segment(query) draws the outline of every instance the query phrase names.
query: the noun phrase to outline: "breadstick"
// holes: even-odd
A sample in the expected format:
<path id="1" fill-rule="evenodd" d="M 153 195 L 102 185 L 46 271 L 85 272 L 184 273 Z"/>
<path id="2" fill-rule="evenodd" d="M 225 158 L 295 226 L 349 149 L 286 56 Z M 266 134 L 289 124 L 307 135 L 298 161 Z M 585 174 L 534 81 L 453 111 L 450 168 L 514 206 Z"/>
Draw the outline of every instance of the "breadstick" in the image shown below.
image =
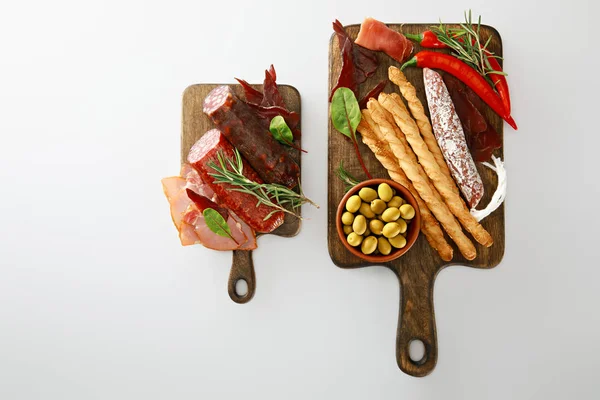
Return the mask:
<path id="1" fill-rule="evenodd" d="M 388 70 L 389 79 L 398 86 L 403 96 L 406 100 L 412 116 L 415 120 L 424 141 L 444 175 L 451 179 L 451 175 L 445 159 L 440 149 L 436 138 L 433 133 L 432 127 L 425 113 L 424 107 L 418 98 L 414 87 L 406 78 L 400 69 L 394 66 L 390 66 Z M 390 94 L 396 101 L 402 101 L 397 93 Z M 458 188 L 455 183 L 451 189 L 458 194 Z"/>
<path id="2" fill-rule="evenodd" d="M 368 110 L 362 110 L 363 117 L 358 126 L 357 130 L 361 133 L 362 141 L 370 148 L 382 165 L 388 172 L 391 179 L 399 183 L 407 188 L 415 198 L 421 214 L 422 219 L 421 230 L 430 244 L 438 253 L 444 261 L 450 261 L 453 257 L 453 249 L 447 242 L 437 221 L 410 181 L 399 166 L 398 162 L 377 126 L 372 119 Z"/>
<path id="3" fill-rule="evenodd" d="M 452 186 L 455 185 L 454 181 L 448 178 L 443 174 L 425 143 L 421 137 L 417 126 L 415 122 L 409 114 L 403 102 L 397 102 L 394 98 L 382 92 L 379 96 L 379 103 L 393 115 L 396 123 L 405 135 L 408 142 L 417 156 L 420 164 L 421 164 L 434 185 L 445 200 L 448 207 L 463 225 L 467 231 L 471 233 L 477 242 L 488 247 L 493 244 L 493 240 L 491 236 L 476 220 L 470 213 L 464 202 L 457 192 L 452 190 Z"/>
<path id="4" fill-rule="evenodd" d="M 396 135 L 391 123 L 386 118 L 381 105 L 374 99 L 370 99 L 367 105 L 373 120 L 379 127 L 394 154 L 398 160 L 400 166 L 406 175 L 411 181 L 414 187 L 433 214 L 438 220 L 455 243 L 465 258 L 472 261 L 476 256 L 476 251 L 474 245 L 463 232 L 460 226 L 444 202 L 437 198 L 430 187 L 426 178 L 421 175 L 418 168 L 418 163 L 413 162 L 410 158 L 400 140 Z"/>

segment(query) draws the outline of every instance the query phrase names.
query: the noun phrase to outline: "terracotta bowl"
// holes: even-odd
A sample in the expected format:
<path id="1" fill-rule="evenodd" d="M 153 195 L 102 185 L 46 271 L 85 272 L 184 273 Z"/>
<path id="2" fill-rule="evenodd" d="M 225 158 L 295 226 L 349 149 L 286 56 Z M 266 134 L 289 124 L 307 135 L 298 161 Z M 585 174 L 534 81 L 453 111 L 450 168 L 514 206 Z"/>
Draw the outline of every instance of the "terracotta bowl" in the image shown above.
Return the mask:
<path id="1" fill-rule="evenodd" d="M 347 249 L 356 256 L 371 263 L 382 263 L 397 259 L 407 252 L 413 245 L 419 236 L 421 224 L 421 217 L 419 208 L 414 197 L 407 188 L 391 180 L 385 179 L 372 179 L 360 183 L 351 189 L 343 198 L 339 204 L 336 215 L 336 227 L 339 238 Z M 343 225 L 341 219 L 342 215 L 345 210 L 345 205 L 348 199 L 353 195 L 358 194 L 359 190 L 364 187 L 370 187 L 377 190 L 377 186 L 382 183 L 386 183 L 391 187 L 396 190 L 396 194 L 403 198 L 408 204 L 412 205 L 415 210 L 415 215 L 408 227 L 406 235 L 407 245 L 400 249 L 393 248 L 392 252 L 388 255 L 366 255 L 361 252 L 360 247 L 354 247 L 348 244 L 346 237 L 343 231 Z"/>

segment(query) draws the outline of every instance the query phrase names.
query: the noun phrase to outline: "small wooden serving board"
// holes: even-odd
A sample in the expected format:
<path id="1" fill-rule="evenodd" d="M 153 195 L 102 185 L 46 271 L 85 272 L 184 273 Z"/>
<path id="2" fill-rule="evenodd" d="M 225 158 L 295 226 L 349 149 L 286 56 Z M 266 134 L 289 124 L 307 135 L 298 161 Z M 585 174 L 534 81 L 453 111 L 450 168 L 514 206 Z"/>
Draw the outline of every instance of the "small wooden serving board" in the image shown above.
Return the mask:
<path id="1" fill-rule="evenodd" d="M 182 165 L 187 162 L 187 156 L 191 147 L 207 131 L 216 127 L 203 111 L 203 103 L 205 98 L 211 90 L 223 84 L 197 84 L 187 87 L 183 94 L 182 109 L 181 154 L 181 161 Z M 242 304 L 251 300 L 256 290 L 256 281 L 251 251 L 234 250 L 232 264 L 228 284 L 229 297 L 235 302 Z M 290 111 L 295 111 L 301 115 L 301 99 L 298 90 L 291 86 L 282 84 L 277 86 Z M 296 236 L 300 230 L 301 220 L 286 213 L 284 223 L 270 234 L 286 237 Z M 247 293 L 242 296 L 237 294 L 235 286 L 240 279 L 246 281 L 248 288 Z M 301 168 L 301 160 L 300 151 L 291 148 L 286 149 Z M 238 84 L 228 84 L 239 98 L 244 98 L 242 87 Z M 262 85 L 251 85 L 255 88 L 262 91 Z M 297 126 L 301 129 L 301 123 Z M 296 143 L 300 146 L 300 142 Z"/>
<path id="2" fill-rule="evenodd" d="M 492 268 L 499 264 L 504 254 L 505 240 L 504 204 L 480 223 L 493 236 L 494 244 L 488 249 L 476 243 L 477 257 L 471 261 L 464 259 L 452 241 L 448 239 L 454 248 L 454 259 L 448 263 L 442 260 L 421 234 L 414 246 L 403 256 L 396 260 L 380 265 L 390 268 L 400 279 L 400 304 L 396 346 L 397 363 L 402 371 L 413 376 L 425 376 L 434 369 L 437 359 L 437 347 L 435 318 L 433 306 L 433 289 L 436 276 L 442 268 L 452 265 L 462 265 L 484 269 Z M 337 233 L 335 220 L 337 207 L 345 192 L 344 185 L 335 174 L 341 159 L 348 171 L 360 179 L 366 179 L 355 155 L 353 145 L 337 132 L 329 120 L 328 153 L 328 246 L 331 259 L 338 267 L 347 269 L 371 266 L 369 263 L 351 254 L 342 244 Z M 360 86 L 359 101 L 373 87 L 388 76 L 388 66 L 402 66 L 386 54 L 378 52 L 380 64 L 375 74 Z M 333 34 L 329 46 L 329 93 L 337 82 L 342 63 L 337 37 Z M 374 178 L 389 178 L 387 173 L 367 146 L 362 143 L 359 138 L 359 148 L 368 170 Z M 488 204 L 497 186 L 497 178 L 494 172 L 477 163 L 486 190 L 480 208 Z M 404 72 L 408 79 L 415 87 L 419 98 L 428 114 L 422 70 L 418 68 L 407 68 Z M 492 36 L 489 50 L 502 57 L 501 38 L 496 30 L 488 26 L 482 26 L 482 37 Z M 436 23 L 426 24 L 387 24 L 391 29 L 406 33 L 421 33 Z M 422 359 L 414 361 L 409 357 L 409 343 L 414 340 L 421 340 L 425 346 L 425 353 Z M 486 109 L 485 117 L 503 138 L 503 122 L 491 109 Z M 344 27 L 348 34 L 355 39 L 361 26 L 357 24 Z M 384 93 L 399 92 L 398 87 L 388 80 Z M 503 147 L 493 153 L 504 160 Z M 416 43 L 413 55 L 422 49 Z"/>

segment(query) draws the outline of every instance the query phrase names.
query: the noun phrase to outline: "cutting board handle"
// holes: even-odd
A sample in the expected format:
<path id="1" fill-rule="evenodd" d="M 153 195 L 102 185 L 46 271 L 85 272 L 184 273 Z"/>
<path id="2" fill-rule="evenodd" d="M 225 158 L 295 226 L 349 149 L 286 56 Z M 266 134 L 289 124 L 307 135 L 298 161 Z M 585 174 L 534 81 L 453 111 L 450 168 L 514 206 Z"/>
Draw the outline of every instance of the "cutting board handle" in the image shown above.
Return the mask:
<path id="1" fill-rule="evenodd" d="M 232 265 L 230 272 L 228 284 L 228 290 L 230 298 L 236 303 L 243 304 L 251 300 L 254 295 L 256 287 L 256 280 L 252 257 L 252 251 L 238 250 L 233 250 Z M 246 294 L 240 296 L 236 291 L 236 283 L 240 280 L 244 280 L 247 284 L 248 289 Z"/>
<path id="2" fill-rule="evenodd" d="M 399 319 L 397 331 L 396 352 L 398 365 L 403 372 L 416 377 L 422 377 L 428 375 L 435 367 L 437 360 L 437 344 L 433 297 L 433 286 L 436 272 L 428 268 L 422 268 L 418 265 L 404 265 L 395 269 L 400 282 L 400 298 Z M 420 340 L 424 346 L 424 354 L 420 360 L 412 360 L 409 351 L 412 340 Z"/>

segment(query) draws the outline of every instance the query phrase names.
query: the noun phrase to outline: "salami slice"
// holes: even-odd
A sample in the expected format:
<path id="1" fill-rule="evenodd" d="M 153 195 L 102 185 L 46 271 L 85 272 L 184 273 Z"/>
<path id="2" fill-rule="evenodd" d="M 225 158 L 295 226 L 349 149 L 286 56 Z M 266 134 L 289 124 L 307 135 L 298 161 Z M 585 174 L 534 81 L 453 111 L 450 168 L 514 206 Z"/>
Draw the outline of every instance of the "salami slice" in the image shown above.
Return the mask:
<path id="1" fill-rule="evenodd" d="M 300 169 L 298 165 L 280 144 L 276 141 L 265 127 L 264 123 L 255 110 L 246 103 L 236 97 L 229 86 L 219 86 L 211 91 L 205 99 L 203 110 L 219 128 L 223 135 L 235 146 L 263 180 L 269 183 L 277 183 L 292 188 L 298 184 Z"/>
<path id="2" fill-rule="evenodd" d="M 193 146 L 188 155 L 188 161 L 199 174 L 202 181 L 209 185 L 219 199 L 219 204 L 232 211 L 252 228 L 258 232 L 265 233 L 270 232 L 282 224 L 284 219 L 283 212 L 279 211 L 264 220 L 274 209 L 263 204 L 257 205 L 257 199 L 253 195 L 233 190 L 237 189 L 231 185 L 223 183 L 215 183 L 214 178 L 209 175 L 215 171 L 208 165 L 212 162 L 218 164 L 217 153 L 221 150 L 226 157 L 234 158 L 234 148 L 216 128 L 205 133 Z M 243 173 L 250 180 L 262 183 L 261 178 L 244 159 Z"/>
<path id="3" fill-rule="evenodd" d="M 425 88 L 434 134 L 451 173 L 471 209 L 475 208 L 483 196 L 484 190 L 482 180 L 467 146 L 464 132 L 450 95 L 440 75 L 431 69 L 424 68 L 423 72 Z"/>

